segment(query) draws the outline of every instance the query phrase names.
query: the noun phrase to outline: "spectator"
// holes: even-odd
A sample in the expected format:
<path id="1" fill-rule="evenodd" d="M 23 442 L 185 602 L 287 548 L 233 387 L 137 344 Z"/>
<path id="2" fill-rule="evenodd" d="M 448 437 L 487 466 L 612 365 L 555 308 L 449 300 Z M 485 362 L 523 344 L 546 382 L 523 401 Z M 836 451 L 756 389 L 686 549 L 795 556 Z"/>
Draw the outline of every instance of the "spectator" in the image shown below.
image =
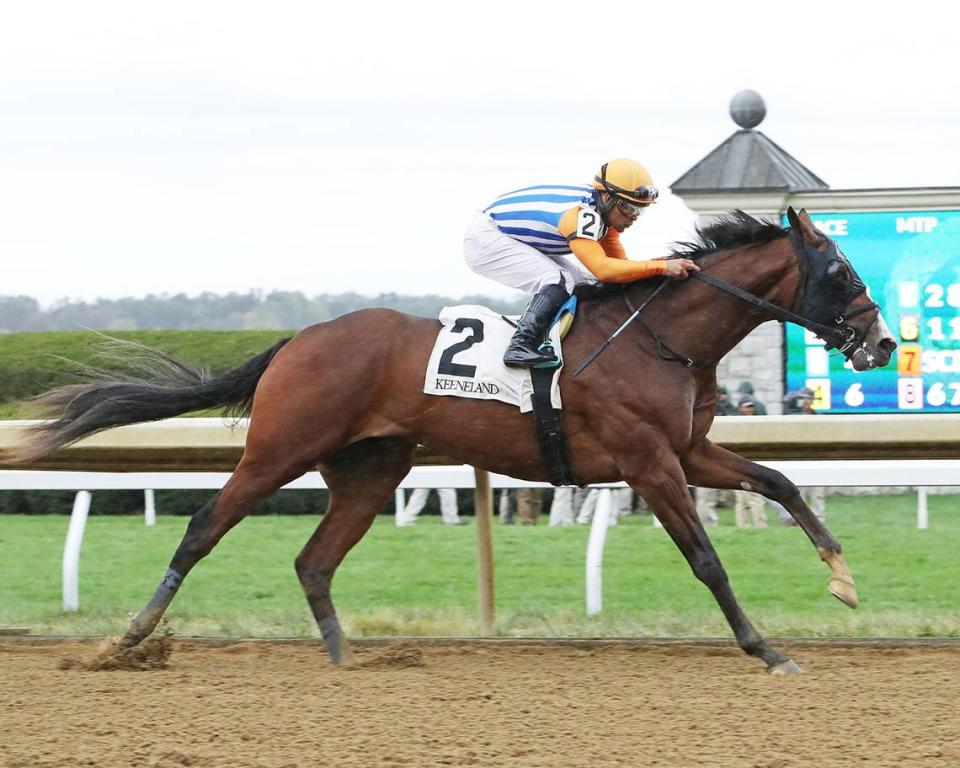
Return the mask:
<path id="1" fill-rule="evenodd" d="M 418 488 L 413 490 L 408 501 L 404 507 L 402 515 L 398 516 L 396 524 L 401 527 L 414 525 L 418 516 L 422 511 L 426 503 L 430 489 L 424 488 Z M 449 488 L 435 489 L 439 497 L 442 522 L 447 525 L 464 525 L 466 521 L 462 520 L 459 516 L 455 489 Z"/>
<path id="2" fill-rule="evenodd" d="M 713 488 L 697 487 L 695 497 L 696 512 L 702 525 L 709 526 L 717 526 L 719 523 L 719 518 L 716 510 L 718 498 L 718 490 Z"/>
<path id="3" fill-rule="evenodd" d="M 550 526 L 581 524 L 586 524 L 590 522 L 594 512 L 599 489 L 562 487 L 555 490 L 550 513 Z M 631 488 L 614 489 L 614 517 L 610 522 L 614 524 L 617 518 L 628 516 L 632 513 L 634 494 Z"/>
<path id="4" fill-rule="evenodd" d="M 717 416 L 736 415 L 736 408 L 729 399 L 728 390 L 723 386 L 718 386 L 717 390 L 715 412 Z"/>
<path id="5" fill-rule="evenodd" d="M 515 506 L 512 502 L 516 493 L 504 487 L 500 492 L 498 508 L 500 523 L 504 525 L 511 525 L 515 523 Z"/>
<path id="6" fill-rule="evenodd" d="M 814 414 L 817 412 L 813 408 L 813 403 L 815 396 L 814 390 L 804 387 L 788 394 L 784 399 L 784 414 Z"/>
<path id="7" fill-rule="evenodd" d="M 784 400 L 784 413 L 796 415 L 816 415 L 813 405 L 815 394 L 812 389 L 805 387 L 787 394 Z M 819 520 L 825 521 L 825 487 L 806 487 L 801 489 L 801 496 Z M 779 508 L 779 518 L 782 524 L 795 527 L 796 522 L 783 507 Z"/>
<path id="8" fill-rule="evenodd" d="M 710 488 L 697 488 L 695 496 L 696 511 L 701 524 L 712 526 L 718 525 L 719 519 L 716 510 L 718 498 L 718 490 Z M 715 415 L 720 416 L 735 415 L 737 411 L 730 401 L 726 387 L 717 386 L 715 409 Z"/>
<path id="9" fill-rule="evenodd" d="M 549 526 L 570 526 L 574 524 L 575 520 L 575 516 L 573 506 L 574 488 L 566 486 L 555 488 L 550 510 L 549 519 Z"/>
<path id="10" fill-rule="evenodd" d="M 631 513 L 633 500 L 633 491 L 629 488 L 613 489 L 613 500 L 614 504 L 609 524 L 615 524 L 618 518 L 627 516 Z M 591 522 L 599 496 L 599 489 L 592 488 L 590 489 L 580 489 L 577 493 L 584 492 L 576 519 L 576 524 L 585 525 Z"/>
<path id="11" fill-rule="evenodd" d="M 516 493 L 516 498 L 517 514 L 520 520 L 521 525 L 537 525 L 538 520 L 542 510 L 543 494 L 543 488 L 519 488 Z"/>
<path id="12" fill-rule="evenodd" d="M 763 528 L 767 527 L 767 520 L 766 516 L 764 498 L 758 494 L 738 489 L 735 493 L 735 518 L 737 527 L 752 527 Z M 738 402 L 737 410 L 740 415 L 747 416 L 756 415 L 757 402 L 749 395 L 744 395 Z"/>
<path id="13" fill-rule="evenodd" d="M 750 415 L 768 415 L 767 407 L 755 397 L 754 388 L 751 382 L 746 380 L 741 382 L 738 388 L 738 392 L 742 398 L 747 396 L 754 402 L 754 413 Z"/>

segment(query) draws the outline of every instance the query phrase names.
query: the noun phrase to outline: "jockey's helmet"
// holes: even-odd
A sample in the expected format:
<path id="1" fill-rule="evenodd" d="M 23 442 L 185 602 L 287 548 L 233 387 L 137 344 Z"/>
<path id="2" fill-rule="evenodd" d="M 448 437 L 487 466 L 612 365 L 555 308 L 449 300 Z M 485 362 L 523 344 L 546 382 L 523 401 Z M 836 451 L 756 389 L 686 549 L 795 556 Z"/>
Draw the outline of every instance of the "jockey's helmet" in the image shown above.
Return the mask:
<path id="1" fill-rule="evenodd" d="M 607 192 L 611 197 L 607 205 L 601 205 L 601 212 L 605 214 L 617 203 L 635 217 L 658 199 L 659 192 L 646 168 L 636 161 L 625 158 L 618 158 L 605 163 L 595 177 L 593 187 L 598 190 Z"/>

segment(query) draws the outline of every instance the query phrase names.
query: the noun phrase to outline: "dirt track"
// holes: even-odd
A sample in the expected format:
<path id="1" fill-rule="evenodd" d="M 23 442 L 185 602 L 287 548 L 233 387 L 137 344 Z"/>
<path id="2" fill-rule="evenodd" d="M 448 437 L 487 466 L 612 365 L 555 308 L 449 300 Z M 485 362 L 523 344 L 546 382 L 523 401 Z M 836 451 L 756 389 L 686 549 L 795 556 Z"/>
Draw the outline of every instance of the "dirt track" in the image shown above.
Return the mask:
<path id="1" fill-rule="evenodd" d="M 318 646 L 245 642 L 219 648 L 176 641 L 167 669 L 146 671 L 89 671 L 75 665 L 96 658 L 95 643 L 36 645 L 0 641 L 0 765 L 11 768 L 50 766 L 269 767 L 318 766 L 758 766 L 960 766 L 960 648 L 786 647 L 808 672 L 789 679 L 773 678 L 736 649 L 698 646 L 643 647 L 471 646 L 447 647 L 401 644 L 358 649 L 358 669 L 332 669 Z"/>

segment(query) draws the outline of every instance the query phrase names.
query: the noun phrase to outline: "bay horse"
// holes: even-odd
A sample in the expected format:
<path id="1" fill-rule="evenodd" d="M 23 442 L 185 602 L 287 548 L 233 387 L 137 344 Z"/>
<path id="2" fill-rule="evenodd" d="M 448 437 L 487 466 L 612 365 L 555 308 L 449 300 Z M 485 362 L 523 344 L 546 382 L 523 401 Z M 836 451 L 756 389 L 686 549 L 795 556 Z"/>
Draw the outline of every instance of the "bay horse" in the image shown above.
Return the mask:
<path id="1" fill-rule="evenodd" d="M 806 212 L 789 209 L 789 229 L 736 212 L 700 230 L 698 242 L 678 244 L 670 256 L 694 258 L 701 267 L 700 279 L 681 281 L 647 280 L 583 294 L 576 320 L 564 344 L 565 365 L 560 378 L 572 470 L 581 484 L 625 481 L 646 500 L 699 579 L 714 595 L 741 648 L 777 674 L 790 674 L 800 668 L 759 634 L 739 606 L 720 560 L 698 518 L 688 485 L 755 491 L 785 506 L 830 568 L 829 591 L 853 608 L 857 591 L 838 542 L 804 503 L 796 486 L 783 476 L 711 443 L 706 436 L 715 415 L 717 362 L 760 323 L 771 319 L 791 319 L 815 330 L 859 371 L 887 364 L 896 345 L 868 291 L 835 243 L 817 230 Z M 333 664 L 349 663 L 352 655 L 331 601 L 331 581 L 340 562 L 367 530 L 411 467 L 418 442 L 474 467 L 533 481 L 547 480 L 530 414 L 498 401 L 424 395 L 424 371 L 440 327 L 439 321 L 371 308 L 306 328 L 228 373 L 213 379 L 154 350 L 138 349 L 146 373 L 136 377 L 102 374 L 92 381 L 51 390 L 36 400 L 55 419 L 38 425 L 12 459 L 38 459 L 82 437 L 115 426 L 165 418 L 216 406 L 251 418 L 242 459 L 220 493 L 194 514 L 155 594 L 131 621 L 119 646 L 133 647 L 153 631 L 189 571 L 259 502 L 304 473 L 318 468 L 330 490 L 329 505 L 320 523 L 295 560 L 296 571 Z M 572 370 L 619 327 L 626 313 L 649 298 L 639 322 L 632 324 L 578 376 Z"/>

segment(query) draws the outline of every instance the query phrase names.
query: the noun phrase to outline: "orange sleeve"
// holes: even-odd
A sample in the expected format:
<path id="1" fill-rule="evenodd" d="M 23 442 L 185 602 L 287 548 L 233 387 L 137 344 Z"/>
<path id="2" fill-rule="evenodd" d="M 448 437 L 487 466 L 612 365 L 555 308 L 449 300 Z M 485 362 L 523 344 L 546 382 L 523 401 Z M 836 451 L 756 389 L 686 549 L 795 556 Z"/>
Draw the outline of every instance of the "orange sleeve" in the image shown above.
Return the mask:
<path id="1" fill-rule="evenodd" d="M 659 275 L 666 274 L 667 266 L 663 259 L 639 261 L 626 259 L 624 250 L 617 237 L 613 242 L 617 243 L 610 254 L 607 250 L 610 246 L 610 241 L 605 237 L 605 244 L 581 238 L 576 238 L 569 241 L 571 249 L 576 257 L 587 269 L 592 274 L 602 282 L 623 283 Z"/>
<path id="2" fill-rule="evenodd" d="M 622 283 L 664 274 L 668 270 L 663 260 L 633 261 L 629 260 L 619 238 L 619 232 L 610 227 L 599 241 L 583 237 L 577 237 L 579 206 L 564 212 L 558 223 L 558 231 L 566 238 L 572 251 L 579 261 L 598 279 L 603 282 Z"/>
<path id="3" fill-rule="evenodd" d="M 557 225 L 558 232 L 568 241 L 575 236 L 577 229 L 578 216 L 580 208 L 576 206 L 564 212 L 560 218 Z M 598 227 L 600 223 L 598 214 Z"/>
<path id="4" fill-rule="evenodd" d="M 606 255 L 611 258 L 621 259 L 625 260 L 627 257 L 625 250 L 620 240 L 620 233 L 611 226 L 604 237 L 599 241 Z"/>

